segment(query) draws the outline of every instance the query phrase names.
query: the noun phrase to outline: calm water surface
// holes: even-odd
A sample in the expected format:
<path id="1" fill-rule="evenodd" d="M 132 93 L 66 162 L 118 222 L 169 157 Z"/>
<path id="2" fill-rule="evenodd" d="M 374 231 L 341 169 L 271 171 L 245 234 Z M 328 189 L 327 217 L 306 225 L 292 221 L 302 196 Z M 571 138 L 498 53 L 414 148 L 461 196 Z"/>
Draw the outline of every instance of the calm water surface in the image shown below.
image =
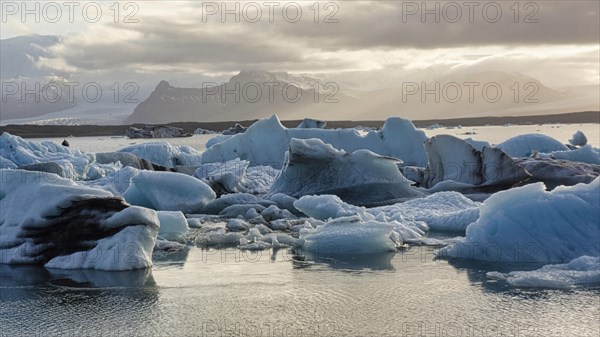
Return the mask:
<path id="1" fill-rule="evenodd" d="M 0 265 L 0 336 L 40 335 L 97 336 L 127 335 L 140 336 L 481 336 L 600 336 L 600 289 L 580 288 L 572 290 L 549 290 L 517 289 L 486 279 L 485 273 L 498 267 L 467 264 L 459 265 L 432 259 L 431 248 L 417 247 L 404 252 L 357 260 L 309 262 L 294 258 L 289 251 L 246 253 L 235 250 L 203 250 L 193 247 L 188 251 L 156 256 L 153 270 L 118 272 L 50 270 L 39 267 Z"/>

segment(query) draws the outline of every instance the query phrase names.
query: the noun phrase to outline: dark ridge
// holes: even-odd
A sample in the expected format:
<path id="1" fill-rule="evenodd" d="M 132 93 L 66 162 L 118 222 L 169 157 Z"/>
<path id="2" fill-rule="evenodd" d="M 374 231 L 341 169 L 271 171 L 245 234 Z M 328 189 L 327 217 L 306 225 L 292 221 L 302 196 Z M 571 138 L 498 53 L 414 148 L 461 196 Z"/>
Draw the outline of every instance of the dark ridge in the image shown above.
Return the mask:
<path id="1" fill-rule="evenodd" d="M 600 123 L 600 111 L 585 111 L 559 114 L 528 116 L 480 117 L 462 118 L 418 120 L 412 120 L 417 127 L 426 127 L 435 123 L 447 126 L 471 126 L 515 124 L 574 123 Z M 89 125 L 71 126 L 49 125 L 14 125 L 0 126 L 0 133 L 6 132 L 26 138 L 39 138 L 80 136 L 124 136 L 130 126 L 141 128 L 146 124 L 133 124 L 131 125 Z M 187 133 L 192 133 L 198 128 L 220 132 L 238 123 L 246 127 L 252 125 L 257 120 L 247 120 L 245 121 L 210 122 L 176 122 L 162 125 L 172 126 L 181 128 Z M 382 127 L 384 121 L 367 120 L 363 121 L 337 120 L 339 121 L 327 121 L 327 128 L 349 128 L 359 126 L 378 128 Z M 297 127 L 303 120 L 286 120 L 281 123 L 287 127 Z"/>
<path id="2" fill-rule="evenodd" d="M 71 205 L 62 209 L 58 215 L 46 217 L 48 224 L 42 228 L 34 227 L 23 227 L 24 231 L 19 237 L 32 239 L 36 245 L 41 245 L 41 249 L 36 249 L 30 253 L 40 264 L 44 264 L 56 257 L 93 249 L 96 245 L 97 240 L 115 235 L 125 227 L 111 228 L 110 229 L 99 226 L 100 221 L 108 218 L 114 214 L 123 210 L 129 206 L 120 198 L 93 198 L 84 200 L 73 201 Z"/>

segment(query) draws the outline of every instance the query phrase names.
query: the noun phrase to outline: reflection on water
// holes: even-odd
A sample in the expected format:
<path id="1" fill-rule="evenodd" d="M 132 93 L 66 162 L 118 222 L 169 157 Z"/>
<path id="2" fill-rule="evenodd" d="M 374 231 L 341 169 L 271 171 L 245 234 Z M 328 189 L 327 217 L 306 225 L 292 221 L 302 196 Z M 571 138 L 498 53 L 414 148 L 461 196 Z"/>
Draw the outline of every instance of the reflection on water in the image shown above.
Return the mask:
<path id="1" fill-rule="evenodd" d="M 256 252 L 242 252 L 235 250 L 204 250 L 193 247 L 186 251 L 154 255 L 155 267 L 151 270 L 121 272 L 48 270 L 40 267 L 0 265 L 0 335 L 121 335 L 228 336 L 399 336 L 419 335 L 436 336 L 528 336 L 599 335 L 600 306 L 598 289 L 580 288 L 568 291 L 548 290 L 519 290 L 486 278 L 485 273 L 496 266 L 433 260 L 430 248 L 422 247 L 397 253 L 365 258 L 341 257 L 334 259 L 314 259 L 306 255 L 294 255 L 288 250 Z"/>
<path id="2" fill-rule="evenodd" d="M 153 254 L 153 262 L 162 264 L 166 265 L 167 264 L 173 266 L 178 266 L 183 267 L 186 261 L 189 254 L 189 249 L 178 250 L 180 251 L 168 252 L 157 252 Z"/>
<path id="3" fill-rule="evenodd" d="M 394 268 L 391 262 L 396 253 L 394 252 L 390 252 L 377 254 L 357 255 L 338 255 L 334 257 L 326 257 L 314 256 L 309 251 L 305 251 L 293 256 L 292 262 L 293 268 L 309 268 L 318 265 L 325 265 L 329 268 L 334 270 L 353 271 L 361 271 L 372 270 L 376 271 L 393 270 Z"/>
<path id="4" fill-rule="evenodd" d="M 56 335 L 60 334 L 81 335 L 116 335 L 137 329 L 148 321 L 154 320 L 159 296 L 152 274 L 152 270 L 141 270 L 118 272 L 113 272 L 90 270 L 69 270 L 47 269 L 36 266 L 18 266 L 0 265 L 0 323 L 2 336 L 35 335 Z"/>
<path id="5" fill-rule="evenodd" d="M 79 288 L 130 288 L 154 286 L 155 284 L 151 269 L 147 269 L 128 271 L 113 271 L 109 272 L 105 271 L 84 269 L 84 270 L 47 269 L 39 266 L 19 265 L 6 265 L 0 264 L 0 285 L 3 287 L 17 287 L 41 285 L 52 285 Z"/>

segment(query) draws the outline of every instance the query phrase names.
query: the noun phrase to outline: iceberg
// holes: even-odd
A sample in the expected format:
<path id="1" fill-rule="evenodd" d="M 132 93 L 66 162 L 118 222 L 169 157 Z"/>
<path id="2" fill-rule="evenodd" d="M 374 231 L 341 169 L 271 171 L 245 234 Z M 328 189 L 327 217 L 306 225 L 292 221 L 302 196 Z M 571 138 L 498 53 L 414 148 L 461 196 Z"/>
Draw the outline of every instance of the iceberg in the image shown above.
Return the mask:
<path id="1" fill-rule="evenodd" d="M 226 225 L 226 228 L 230 231 L 235 231 L 233 232 L 241 231 L 245 231 L 249 229 L 250 228 L 250 224 L 245 221 L 241 219 L 233 218 L 235 219 L 229 219 Z"/>
<path id="2" fill-rule="evenodd" d="M 96 161 L 97 163 L 102 164 L 120 163 L 123 166 L 127 166 L 142 170 L 163 171 L 167 170 L 165 167 L 155 164 L 149 161 L 139 157 L 133 154 L 125 152 L 107 152 L 105 153 L 95 153 Z"/>
<path id="3" fill-rule="evenodd" d="M 11 264 L 33 264 L 44 265 L 49 268 L 76 269 L 126 270 L 152 267 L 151 256 L 159 226 L 158 218 L 155 211 L 129 205 L 122 199 L 105 190 L 78 185 L 74 182 L 49 173 L 14 170 L 0 170 L 1 181 L 0 202 L 0 263 Z"/>
<path id="4" fill-rule="evenodd" d="M 319 120 L 310 118 L 306 118 L 296 127 L 299 128 L 312 128 L 323 129 L 327 126 L 327 121 L 323 120 Z"/>
<path id="5" fill-rule="evenodd" d="M 507 282 L 511 285 L 517 287 L 542 288 L 549 288 L 568 289 L 577 286 L 596 286 L 600 285 L 600 257 L 585 256 L 581 256 L 565 264 L 560 264 L 546 265 L 539 269 L 530 271 L 515 271 L 507 273 L 491 272 L 486 273 L 488 278 L 502 280 Z"/>
<path id="6" fill-rule="evenodd" d="M 545 153 L 556 151 L 567 151 L 569 148 L 557 140 L 551 137 L 541 134 L 534 133 L 530 134 L 526 134 L 513 137 L 495 146 L 499 148 L 511 157 L 530 157 L 535 151 Z"/>
<path id="7" fill-rule="evenodd" d="M 333 219 L 356 215 L 367 218 L 366 214 L 373 218 L 397 222 L 416 227 L 423 231 L 431 229 L 446 231 L 463 231 L 472 223 L 478 219 L 480 203 L 472 201 L 461 194 L 456 192 L 439 192 L 423 198 L 419 198 L 396 204 L 372 208 L 359 207 L 345 203 L 336 196 L 327 195 L 313 196 L 305 196 L 293 203 L 296 208 L 308 216 L 321 220 Z"/>
<path id="8" fill-rule="evenodd" d="M 212 163 L 204 164 L 197 168 L 193 174 L 193 176 L 205 182 L 215 191 L 219 194 L 232 193 L 239 193 L 262 194 L 267 193 L 280 171 L 268 166 L 257 166 L 249 167 L 250 162 L 238 158 L 222 163 Z"/>
<path id="9" fill-rule="evenodd" d="M 441 258 L 451 258 L 468 259 L 497 262 L 524 263 L 563 263 L 584 255 L 600 256 L 600 217 L 600 178 L 596 178 L 592 183 L 566 187 L 561 186 L 548 193 L 543 183 L 536 183 L 494 194 L 483 203 L 479 219 L 466 228 L 466 237 L 456 243 L 436 251 L 436 255 Z"/>
<path id="10" fill-rule="evenodd" d="M 237 193 L 235 194 L 227 194 L 220 197 L 214 200 L 207 205 L 203 211 L 204 214 L 219 214 L 229 207 L 232 206 L 250 205 L 251 208 L 256 208 L 256 205 L 265 208 L 275 204 L 275 202 L 269 200 L 263 199 L 251 194 L 245 193 Z"/>
<path id="11" fill-rule="evenodd" d="M 187 220 L 182 212 L 178 211 L 158 211 L 157 214 L 160 226 L 158 234 L 166 239 L 173 238 L 179 239 L 184 236 L 188 232 L 189 228 Z"/>
<path id="12" fill-rule="evenodd" d="M 534 158 L 553 159 L 558 159 L 563 160 L 580 162 L 589 164 L 600 165 L 600 150 L 589 145 L 586 145 L 574 150 L 560 151 L 556 151 L 548 153 L 538 153 L 534 155 Z"/>
<path id="13" fill-rule="evenodd" d="M 139 144 L 131 145 L 121 149 L 119 152 L 130 153 L 158 165 L 168 168 L 174 168 L 178 166 L 197 166 L 201 165 L 201 153 L 188 146 L 173 146 L 165 142 L 149 142 Z"/>
<path id="14" fill-rule="evenodd" d="M 465 191 L 469 189 L 490 190 L 497 190 L 507 188 L 530 177 L 530 174 L 514 160 L 498 148 L 484 147 L 480 150 L 475 149 L 470 143 L 450 135 L 438 135 L 425 142 L 428 161 L 427 167 L 424 171 L 422 185 L 427 188 L 434 188 L 433 191 L 438 191 L 447 188 Z M 439 183 L 452 181 L 460 184 L 444 184 L 436 187 Z"/>
<path id="15" fill-rule="evenodd" d="M 584 146 L 587 144 L 588 140 L 586 136 L 583 132 L 578 130 L 575 134 L 573 134 L 572 138 L 568 140 L 571 145 L 576 146 Z"/>
<path id="16" fill-rule="evenodd" d="M 122 196 L 129 187 L 130 185 L 131 178 L 136 175 L 141 171 L 130 166 L 126 166 L 116 171 L 111 172 L 104 177 L 96 180 L 88 181 L 82 181 L 77 183 L 87 186 L 94 187 L 106 190 L 114 194 L 115 195 Z"/>
<path id="17" fill-rule="evenodd" d="M 492 145 L 487 141 L 481 141 L 475 140 L 471 138 L 467 138 L 463 140 L 465 141 L 473 146 L 476 150 L 481 151 L 482 151 L 484 147 L 492 147 Z"/>
<path id="18" fill-rule="evenodd" d="M 531 178 L 526 182 L 543 182 L 547 189 L 553 189 L 557 186 L 564 185 L 574 185 L 580 183 L 590 183 L 600 175 L 600 165 L 588 164 L 580 162 L 555 159 L 531 158 L 520 160 L 519 165 L 524 168 L 527 172 L 531 174 Z"/>
<path id="19" fill-rule="evenodd" d="M 215 199 L 216 195 L 210 187 L 203 182 L 193 177 L 184 174 L 171 172 L 139 171 L 130 177 L 129 185 L 123 194 L 124 199 L 131 204 L 161 211 L 180 211 L 184 213 L 201 213 L 209 203 Z"/>
<path id="20" fill-rule="evenodd" d="M 361 212 L 363 213 L 367 211 L 366 207 L 361 207 L 348 204 L 341 200 L 338 196 L 332 195 L 319 195 L 317 196 L 304 196 L 293 203 L 294 207 L 307 216 L 321 220 L 325 220 L 356 215 Z"/>
<path id="21" fill-rule="evenodd" d="M 422 196 L 424 194 L 413 188 L 397 167 L 397 159 L 381 156 L 367 150 L 357 150 L 352 153 L 347 153 L 343 150 L 339 150 L 319 139 L 300 139 L 292 138 L 290 142 L 288 157 L 284 167 L 267 194 L 266 198 L 281 193 L 296 198 L 306 195 L 331 194 L 339 196 L 343 200 L 352 204 L 369 206 Z"/>
<path id="22" fill-rule="evenodd" d="M 132 126 L 126 130 L 126 136 L 130 138 L 161 138 L 184 137 L 189 137 L 193 135 L 187 133 L 181 128 L 171 126 L 161 125 L 145 125 L 141 128 L 137 128 Z"/>
<path id="23" fill-rule="evenodd" d="M 332 220 L 321 226 L 313 230 L 305 230 L 301 232 L 300 239 L 304 241 L 302 249 L 308 252 L 311 256 L 316 258 L 342 256 L 347 255 L 357 255 L 374 254 L 388 252 L 394 252 L 402 245 L 402 239 L 398 233 L 394 231 L 394 225 L 388 223 L 371 220 L 365 221 L 356 215 L 349 217 L 344 217 Z"/>
<path id="24" fill-rule="evenodd" d="M 4 158 L 5 157 L 0 156 L 0 169 L 15 169 L 19 166 L 13 162 L 9 160 Z"/>
<path id="25" fill-rule="evenodd" d="M 220 229 L 216 229 L 198 233 L 195 239 L 195 244 L 200 247 L 206 248 L 211 247 L 221 248 L 232 247 L 237 247 L 239 244 L 241 239 L 244 237 L 242 233 L 238 232 L 227 232 L 225 229 L 221 228 Z"/>
<path id="26" fill-rule="evenodd" d="M 393 226 L 386 223 L 375 222 L 375 221 L 368 223 L 361 220 L 358 216 L 351 217 L 339 218 L 318 227 L 312 231 L 301 231 L 300 239 L 304 241 L 302 245 L 303 250 L 309 252 L 312 256 L 321 257 L 325 256 L 374 254 L 385 252 L 396 251 L 399 246 L 392 240 Z"/>
<path id="27" fill-rule="evenodd" d="M 208 140 L 205 145 L 206 150 L 216 144 L 223 142 L 228 139 L 232 137 L 234 135 L 220 135 L 213 137 Z"/>
<path id="28" fill-rule="evenodd" d="M 278 169 L 284 166 L 286 152 L 292 138 L 303 139 L 318 138 L 338 149 L 350 152 L 363 149 L 369 150 L 383 156 L 389 156 L 398 158 L 408 164 L 425 167 L 426 159 L 423 143 L 427 138 L 424 132 L 415 128 L 411 121 L 396 117 L 387 119 L 381 131 L 371 131 L 363 135 L 355 129 L 334 130 L 324 129 L 285 128 L 281 123 L 276 115 L 270 118 L 261 120 L 251 125 L 245 133 L 232 136 L 226 139 L 219 139 L 219 143 L 213 142 L 202 155 L 202 163 L 224 162 L 238 158 L 250 162 L 250 166 L 272 166 Z"/>
<path id="29" fill-rule="evenodd" d="M 19 168 L 34 171 L 53 173 L 57 174 L 64 178 L 68 178 L 72 180 L 89 180 L 98 179 L 120 168 L 118 165 L 105 165 L 97 163 L 94 153 L 86 153 L 82 151 L 48 141 L 38 142 L 29 141 L 22 138 L 5 132 L 0 137 L 0 162 L 3 168 Z"/>

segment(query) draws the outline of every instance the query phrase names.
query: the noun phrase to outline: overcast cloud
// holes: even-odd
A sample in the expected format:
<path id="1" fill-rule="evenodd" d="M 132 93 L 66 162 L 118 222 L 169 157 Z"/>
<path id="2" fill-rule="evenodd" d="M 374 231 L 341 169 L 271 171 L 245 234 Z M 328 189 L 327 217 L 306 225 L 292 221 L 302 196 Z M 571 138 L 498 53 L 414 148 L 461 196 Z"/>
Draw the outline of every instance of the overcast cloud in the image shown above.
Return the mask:
<path id="1" fill-rule="evenodd" d="M 548 81 L 556 78 L 556 83 L 585 84 L 598 83 L 599 33 L 599 1 L 543 1 L 521 2 L 517 13 L 512 1 L 480 2 L 427 3 L 429 10 L 439 4 L 439 23 L 433 14 L 428 14 L 423 23 L 421 2 L 380 1 L 356 2 L 321 3 L 316 24 L 313 2 L 302 2 L 302 17 L 294 24 L 295 8 L 289 4 L 288 16 L 282 15 L 283 1 L 275 9 L 269 23 L 269 7 L 263 2 L 254 2 L 262 9 L 262 17 L 256 24 L 247 21 L 255 16 L 252 10 L 243 13 L 238 24 L 230 14 L 223 23 L 218 10 L 213 16 L 214 3 L 188 2 L 140 1 L 135 23 L 117 23 L 104 17 L 100 23 L 90 24 L 84 22 L 26 25 L 30 33 L 62 35 L 62 42 L 51 50 L 53 57 L 42 61 L 41 65 L 71 71 L 82 71 L 108 74 L 121 71 L 154 72 L 158 74 L 180 73 L 201 74 L 226 74 L 248 69 L 310 73 L 347 73 L 383 71 L 387 68 L 406 73 L 428 68 L 437 69 L 443 72 L 490 69 L 525 72 Z M 3 25 L 3 38 L 24 33 L 26 29 L 19 19 L 9 17 Z M 502 9 L 502 16 L 497 15 L 497 4 Z M 457 8 L 461 9 L 461 17 L 457 19 Z M 240 2 L 241 9 L 248 2 Z"/>

